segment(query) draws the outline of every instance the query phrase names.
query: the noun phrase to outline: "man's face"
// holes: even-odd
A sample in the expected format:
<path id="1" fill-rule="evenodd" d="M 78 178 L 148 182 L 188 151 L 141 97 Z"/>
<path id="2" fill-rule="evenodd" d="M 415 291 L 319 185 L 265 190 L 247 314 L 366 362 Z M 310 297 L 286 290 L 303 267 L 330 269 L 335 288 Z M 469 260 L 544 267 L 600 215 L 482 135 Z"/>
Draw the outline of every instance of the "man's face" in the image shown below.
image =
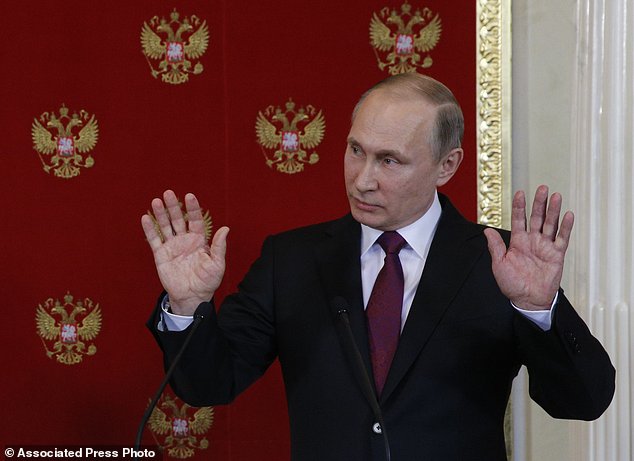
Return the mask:
<path id="1" fill-rule="evenodd" d="M 417 220 L 428 210 L 432 203 L 436 187 L 447 182 L 453 173 L 447 175 L 446 165 L 433 159 L 429 138 L 435 120 L 436 108 L 419 97 L 404 98 L 391 95 L 381 88 L 369 94 L 360 107 L 350 129 L 344 163 L 345 182 L 352 215 L 359 222 L 383 231 L 399 229 Z"/>

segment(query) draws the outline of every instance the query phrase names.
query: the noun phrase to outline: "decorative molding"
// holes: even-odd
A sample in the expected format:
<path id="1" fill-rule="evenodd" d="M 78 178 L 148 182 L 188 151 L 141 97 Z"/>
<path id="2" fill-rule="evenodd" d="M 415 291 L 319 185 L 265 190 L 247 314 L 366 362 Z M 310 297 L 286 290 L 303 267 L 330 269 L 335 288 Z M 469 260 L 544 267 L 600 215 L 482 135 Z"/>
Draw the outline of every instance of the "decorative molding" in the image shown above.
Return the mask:
<path id="1" fill-rule="evenodd" d="M 477 188 L 478 222 L 489 226 L 510 228 L 511 168 L 511 4 L 511 0 L 478 0 L 476 5 L 476 76 L 477 112 L 476 116 L 477 150 Z M 504 429 L 508 459 L 513 459 L 513 414 L 510 400 L 505 415 Z"/>
<path id="2" fill-rule="evenodd" d="M 511 0 L 478 0 L 476 9 L 477 19 L 477 121 L 478 219 L 480 223 L 497 227 L 508 227 L 510 223 L 511 171 L 511 36 Z"/>

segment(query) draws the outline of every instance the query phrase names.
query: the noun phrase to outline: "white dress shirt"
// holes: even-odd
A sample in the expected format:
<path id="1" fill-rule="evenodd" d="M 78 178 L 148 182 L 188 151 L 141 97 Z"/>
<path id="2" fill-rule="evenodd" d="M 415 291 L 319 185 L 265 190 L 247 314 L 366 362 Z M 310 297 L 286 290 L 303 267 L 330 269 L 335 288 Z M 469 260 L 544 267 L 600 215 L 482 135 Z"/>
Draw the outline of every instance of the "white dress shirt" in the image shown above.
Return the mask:
<path id="1" fill-rule="evenodd" d="M 401 331 L 404 325 L 410 310 L 424 267 L 430 247 L 442 210 L 437 194 L 431 206 L 423 216 L 413 223 L 397 231 L 407 242 L 400 251 L 399 256 L 403 270 L 404 280 L 404 295 L 401 319 Z M 362 284 L 364 308 L 366 308 L 376 279 L 384 263 L 385 253 L 376 241 L 384 231 L 371 228 L 362 224 L 361 253 L 361 264 Z"/>
<path id="2" fill-rule="evenodd" d="M 421 218 L 411 224 L 396 231 L 408 242 L 401 250 L 399 254 L 404 276 L 404 295 L 401 319 L 401 331 L 405 324 L 420 280 L 429 251 L 442 211 L 437 193 L 430 208 Z M 376 241 L 383 231 L 371 228 L 362 224 L 361 253 L 360 257 L 364 308 L 366 307 L 375 281 L 384 263 L 385 253 Z M 163 319 L 158 325 L 159 331 L 163 331 L 163 321 L 168 331 L 181 331 L 188 327 L 193 320 L 193 316 L 183 316 L 167 312 L 166 299 L 163 299 Z M 529 311 L 521 309 L 511 304 L 516 310 L 535 323 L 544 331 L 550 330 L 552 320 L 552 313 L 557 300 L 556 296 L 551 310 Z"/>

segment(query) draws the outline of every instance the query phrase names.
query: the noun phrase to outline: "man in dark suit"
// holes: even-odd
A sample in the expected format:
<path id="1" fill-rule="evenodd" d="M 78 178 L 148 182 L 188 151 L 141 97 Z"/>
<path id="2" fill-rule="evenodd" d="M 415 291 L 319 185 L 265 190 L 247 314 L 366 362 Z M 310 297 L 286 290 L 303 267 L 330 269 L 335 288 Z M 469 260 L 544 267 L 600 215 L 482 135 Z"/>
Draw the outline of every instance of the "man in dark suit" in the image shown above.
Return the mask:
<path id="1" fill-rule="evenodd" d="M 592 420 L 601 415 L 613 397 L 615 372 L 606 353 L 559 289 L 565 254 L 573 224 L 573 213 L 567 212 L 560 221 L 561 196 L 539 186 L 527 224 L 523 191 L 514 195 L 511 236 L 467 221 L 435 189 L 450 180 L 462 161 L 463 114 L 450 91 L 439 82 L 415 73 L 388 78 L 367 92 L 355 108 L 344 161 L 345 179 L 351 214 L 339 220 L 295 230 L 267 238 L 260 256 L 239 286 L 239 291 L 225 300 L 216 316 L 212 298 L 223 277 L 227 228 L 218 229 L 210 246 L 206 245 L 201 210 L 193 194 L 186 195 L 187 225 L 173 191 L 151 202 L 163 239 L 147 215 L 142 221 L 165 292 L 148 324 L 170 363 L 182 343 L 195 310 L 204 317 L 171 382 L 176 393 L 194 406 L 227 403 L 264 373 L 277 356 L 281 363 L 288 401 L 293 460 L 433 460 L 505 461 L 503 418 L 513 379 L 523 363 L 529 369 L 531 397 L 554 417 Z"/>

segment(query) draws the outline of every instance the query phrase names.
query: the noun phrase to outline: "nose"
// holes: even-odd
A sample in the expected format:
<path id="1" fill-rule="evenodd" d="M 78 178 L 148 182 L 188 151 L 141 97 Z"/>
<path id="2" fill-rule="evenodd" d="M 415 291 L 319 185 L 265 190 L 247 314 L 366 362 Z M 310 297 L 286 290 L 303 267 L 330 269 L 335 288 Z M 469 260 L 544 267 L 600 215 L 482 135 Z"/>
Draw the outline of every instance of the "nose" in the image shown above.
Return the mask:
<path id="1" fill-rule="evenodd" d="M 366 192 L 376 190 L 378 187 L 378 182 L 376 172 L 376 166 L 368 157 L 364 163 L 361 166 L 358 172 L 357 176 L 355 180 L 355 186 L 359 192 Z"/>

